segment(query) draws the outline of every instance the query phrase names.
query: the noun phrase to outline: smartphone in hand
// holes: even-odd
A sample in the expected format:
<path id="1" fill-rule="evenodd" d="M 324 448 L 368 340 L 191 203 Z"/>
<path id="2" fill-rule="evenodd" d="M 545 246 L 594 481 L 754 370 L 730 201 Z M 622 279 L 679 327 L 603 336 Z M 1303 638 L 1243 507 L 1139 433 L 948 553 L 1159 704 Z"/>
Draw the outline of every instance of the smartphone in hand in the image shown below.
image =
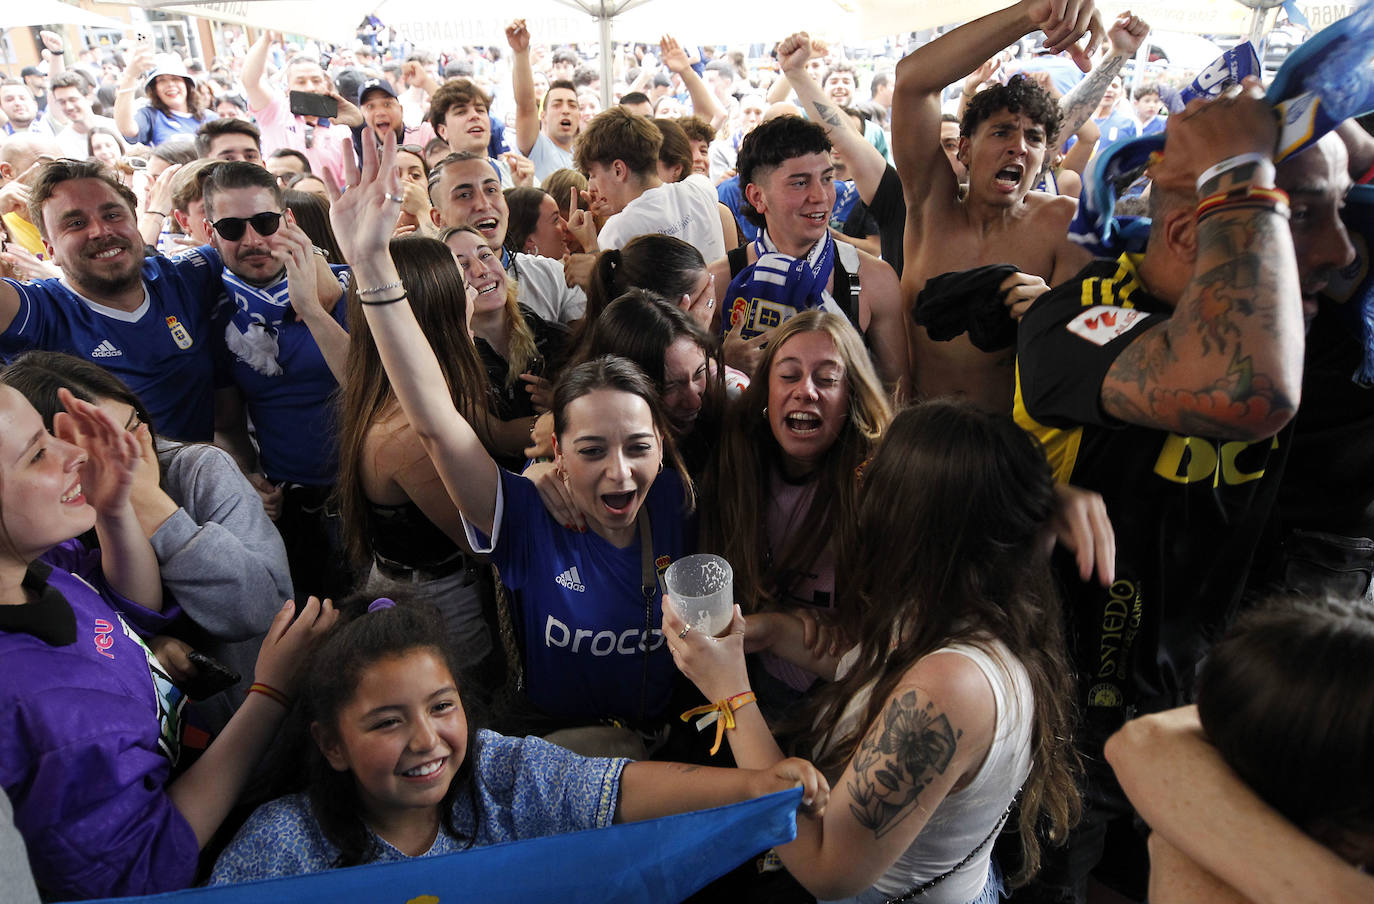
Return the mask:
<path id="1" fill-rule="evenodd" d="M 334 98 L 327 95 L 296 91 L 290 91 L 289 96 L 289 103 L 290 111 L 293 115 L 312 116 L 329 119 L 337 118 L 338 104 Z"/>

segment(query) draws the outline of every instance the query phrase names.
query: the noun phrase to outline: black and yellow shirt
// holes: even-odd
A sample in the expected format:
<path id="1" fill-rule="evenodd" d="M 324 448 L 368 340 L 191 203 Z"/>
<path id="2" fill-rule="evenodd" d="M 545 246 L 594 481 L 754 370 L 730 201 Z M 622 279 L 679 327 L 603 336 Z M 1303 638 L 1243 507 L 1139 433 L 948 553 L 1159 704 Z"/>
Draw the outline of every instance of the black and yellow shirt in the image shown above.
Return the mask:
<path id="1" fill-rule="evenodd" d="M 1191 700 L 1197 666 L 1236 605 L 1278 487 L 1288 449 L 1288 427 L 1273 438 L 1251 443 L 1190 436 L 1119 422 L 1101 409 L 1100 390 L 1108 369 L 1125 348 L 1171 316 L 1171 307 L 1147 293 L 1137 273 L 1138 256 L 1124 255 L 1116 260 L 1096 260 L 1070 281 L 1041 296 L 1020 323 L 1014 416 L 1019 424 L 1042 441 L 1058 481 L 1101 493 L 1117 535 L 1116 580 L 1110 588 L 1080 581 L 1076 569 L 1062 573 L 1072 650 L 1089 727 L 1109 732 L 1135 710 L 1154 711 Z"/>

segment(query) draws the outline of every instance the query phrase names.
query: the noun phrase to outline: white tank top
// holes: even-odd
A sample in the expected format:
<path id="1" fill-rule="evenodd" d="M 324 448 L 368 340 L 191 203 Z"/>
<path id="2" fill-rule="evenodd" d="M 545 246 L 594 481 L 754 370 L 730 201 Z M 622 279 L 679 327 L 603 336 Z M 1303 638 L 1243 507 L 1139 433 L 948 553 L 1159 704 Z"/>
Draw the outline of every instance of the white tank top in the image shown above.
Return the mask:
<path id="1" fill-rule="evenodd" d="M 993 692 L 996 709 L 994 736 L 982 766 L 968 786 L 945 797 L 911 846 L 869 889 L 859 896 L 859 900 L 881 900 L 902 894 L 954 867 L 985 839 L 1001 819 L 1029 773 L 1034 710 L 1032 689 L 1025 669 L 999 641 L 989 638 L 970 643 L 954 643 L 929 655 L 960 654 L 974 663 L 984 674 Z M 993 843 L 987 843 L 972 860 L 918 900 L 932 904 L 966 904 L 981 892 L 987 879 Z M 871 684 L 850 701 L 841 717 L 836 735 L 842 737 L 867 708 Z M 842 658 L 837 669 L 837 679 L 847 673 L 857 659 L 857 646 Z"/>

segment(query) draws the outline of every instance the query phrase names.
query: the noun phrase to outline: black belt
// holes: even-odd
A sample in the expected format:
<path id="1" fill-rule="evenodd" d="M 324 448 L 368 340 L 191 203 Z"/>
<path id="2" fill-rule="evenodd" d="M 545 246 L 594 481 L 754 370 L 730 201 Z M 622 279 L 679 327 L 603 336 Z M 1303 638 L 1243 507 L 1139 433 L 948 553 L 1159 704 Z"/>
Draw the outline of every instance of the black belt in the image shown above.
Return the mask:
<path id="1" fill-rule="evenodd" d="M 420 583 L 434 581 L 465 571 L 465 579 L 459 586 L 468 586 L 477 581 L 480 574 L 479 570 L 483 563 L 460 552 L 443 561 L 429 565 L 410 567 L 375 553 L 374 562 L 379 573 L 389 580 L 406 583 Z"/>

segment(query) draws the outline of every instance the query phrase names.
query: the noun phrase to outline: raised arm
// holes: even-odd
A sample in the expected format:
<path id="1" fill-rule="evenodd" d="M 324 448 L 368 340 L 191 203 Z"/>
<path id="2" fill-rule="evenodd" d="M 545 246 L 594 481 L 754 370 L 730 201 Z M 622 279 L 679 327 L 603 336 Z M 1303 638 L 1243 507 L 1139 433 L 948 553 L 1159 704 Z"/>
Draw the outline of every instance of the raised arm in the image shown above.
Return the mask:
<path id="1" fill-rule="evenodd" d="M 513 54 L 511 66 L 513 92 L 516 105 L 516 137 L 517 149 L 522 156 L 529 156 L 539 136 L 540 124 L 538 100 L 535 94 L 530 52 L 530 36 L 524 20 L 519 18 L 506 28 L 506 37 Z"/>
<path id="2" fill-rule="evenodd" d="M 1177 850 L 1257 904 L 1304 901 L 1352 904 L 1374 900 L 1374 877 L 1364 875 L 1267 806 L 1232 771 L 1204 735 L 1194 706 L 1138 718 L 1128 723 L 1107 742 L 1105 754 L 1127 795 L 1151 828 Z"/>
<path id="3" fill-rule="evenodd" d="M 65 441 L 80 446 L 89 455 L 80 473 L 82 491 L 96 512 L 95 526 L 101 549 L 101 569 L 110 587 L 125 598 L 154 611 L 162 610 L 162 585 L 156 556 L 132 503 L 131 493 L 141 456 L 138 438 L 95 405 L 76 399 L 67 389 L 60 389 L 58 395 L 66 410 L 54 418 L 54 433 Z"/>
<path id="4" fill-rule="evenodd" d="M 1063 122 L 1060 132 L 1061 137 L 1078 132 L 1082 125 L 1090 119 L 1112 81 L 1122 70 L 1126 62 L 1134 57 L 1151 29 L 1146 22 L 1127 11 L 1117 17 L 1107 34 L 1110 46 L 1108 54 L 1059 101 Z"/>
<path id="5" fill-rule="evenodd" d="M 1293 416 L 1300 398 L 1304 347 L 1304 328 L 1293 240 L 1285 216 L 1261 195 L 1250 205 L 1224 207 L 1197 221 L 1197 201 L 1227 191 L 1273 190 L 1275 169 L 1270 160 L 1276 140 L 1276 119 L 1254 78 L 1211 103 L 1195 102 L 1171 120 L 1163 159 L 1151 171 L 1156 206 L 1165 205 L 1156 220 L 1141 274 L 1147 284 L 1168 284 L 1191 257 L 1192 273 L 1180 292 L 1172 317 L 1138 337 L 1114 360 L 1100 388 L 1103 410 L 1122 421 L 1174 432 L 1250 441 L 1272 436 Z M 1200 187 L 1195 184 L 1200 175 L 1219 163 L 1224 168 Z"/>
<path id="6" fill-rule="evenodd" d="M 288 708 L 265 694 L 251 692 L 221 733 L 192 766 L 166 788 L 167 796 L 193 830 L 200 848 L 209 842 L 257 769 L 262 754 L 275 737 Z M 254 670 L 254 679 L 290 697 L 294 690 L 298 666 L 304 655 L 333 625 L 338 615 L 329 603 L 311 597 L 298 611 L 291 600 L 278 612 L 264 639 Z"/>
<path id="7" fill-rule="evenodd" d="M 805 65 L 811 55 L 811 39 L 807 33 L 799 32 L 783 40 L 777 47 L 777 59 L 785 77 L 809 116 L 824 127 L 835 149 L 841 153 L 861 198 L 866 205 L 871 201 L 886 169 L 886 162 L 881 153 L 854 128 L 848 117 L 824 96 L 819 85 L 806 73 Z"/>
<path id="8" fill-rule="evenodd" d="M 662 35 L 660 45 L 660 56 L 664 64 L 680 77 L 692 100 L 694 114 L 708 120 L 714 129 L 719 130 L 728 118 L 728 112 L 723 108 L 692 66 L 689 56 L 676 39 L 668 35 Z"/>
<path id="9" fill-rule="evenodd" d="M 138 93 L 138 85 L 143 74 L 153 68 L 153 55 L 151 47 L 145 44 L 139 44 L 132 55 L 125 70 L 121 74 L 114 107 L 114 118 L 117 126 L 124 138 L 132 143 L 138 141 L 139 137 L 138 125 L 135 119 L 135 98 Z"/>
<path id="10" fill-rule="evenodd" d="M 363 166 L 360 174 L 350 155 L 344 155 L 348 190 L 331 207 L 331 221 L 365 303 L 362 308 L 387 374 L 409 421 L 433 460 L 446 488 L 461 512 L 473 525 L 488 535 L 492 532 L 500 472 L 475 433 L 454 406 L 441 368 L 408 303 L 388 246 L 400 212 L 400 182 L 394 167 L 396 149 L 395 134 L 389 130 L 379 151 L 370 129 L 363 142 Z M 386 291 L 372 293 L 367 290 L 395 285 Z"/>
<path id="11" fill-rule="evenodd" d="M 242 77 L 246 98 L 252 111 L 260 111 L 267 107 L 273 99 L 274 94 L 266 79 L 266 67 L 272 32 L 265 30 L 250 48 L 244 59 Z"/>
<path id="12" fill-rule="evenodd" d="M 334 306 L 341 302 L 342 291 L 332 271 L 322 257 L 313 253 L 313 246 L 307 234 L 298 226 L 293 212 L 288 209 L 281 227 L 272 238 L 272 255 L 286 267 L 290 301 L 293 311 L 310 332 L 335 380 L 343 385 L 349 342 L 348 333 L 331 314 Z"/>
<path id="13" fill-rule="evenodd" d="M 1064 169 L 1083 174 L 1100 137 L 1100 129 L 1089 117 L 1074 133 L 1077 137 L 1075 144 L 1064 157 L 1063 164 Z"/>

